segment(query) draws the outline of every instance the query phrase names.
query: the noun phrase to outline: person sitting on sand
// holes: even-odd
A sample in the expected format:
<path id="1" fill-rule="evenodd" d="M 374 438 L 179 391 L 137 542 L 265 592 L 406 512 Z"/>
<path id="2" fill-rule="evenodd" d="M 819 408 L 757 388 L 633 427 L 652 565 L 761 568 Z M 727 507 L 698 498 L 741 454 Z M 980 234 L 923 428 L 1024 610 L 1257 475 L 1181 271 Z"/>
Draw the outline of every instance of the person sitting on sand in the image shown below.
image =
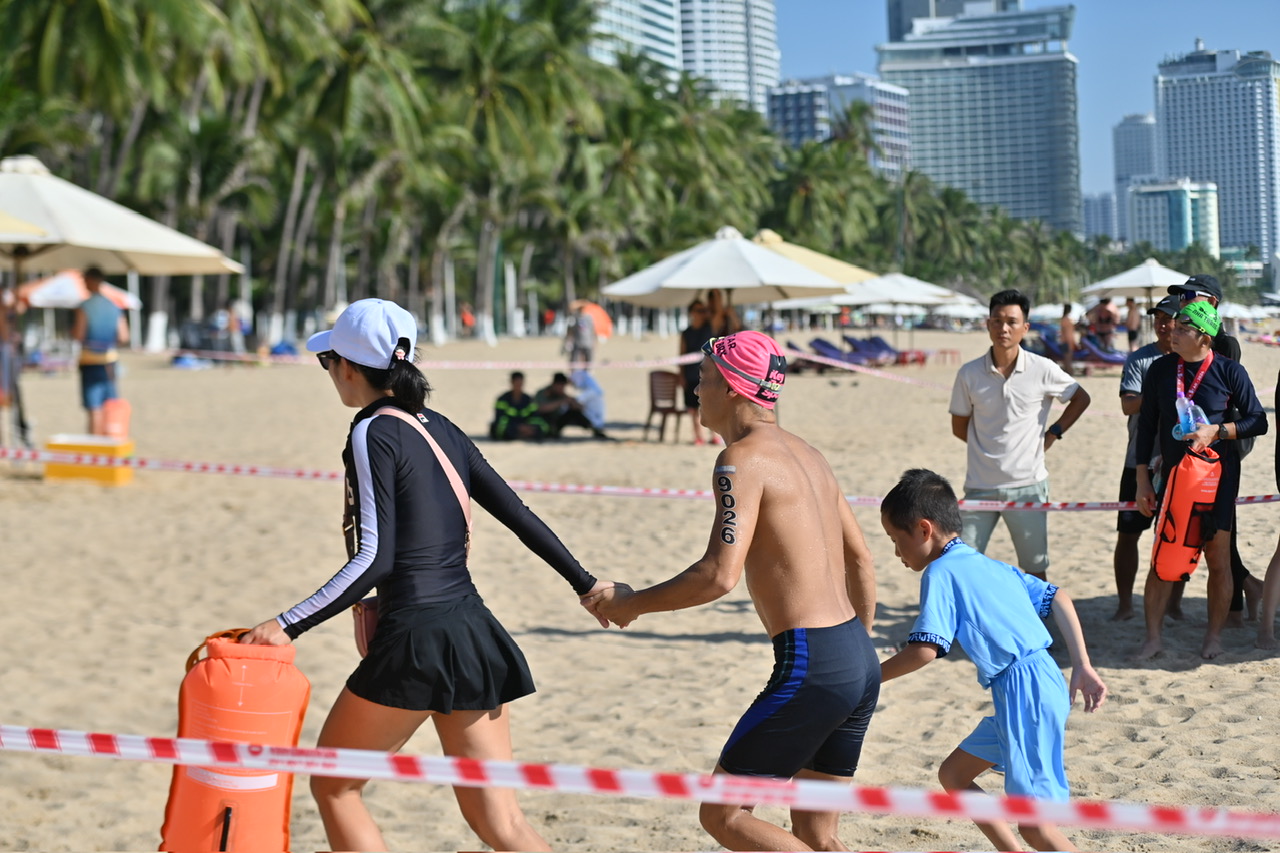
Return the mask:
<path id="1" fill-rule="evenodd" d="M 991 768 L 1004 773 L 1004 793 L 1060 802 L 1070 799 L 1064 764 L 1065 723 L 1077 691 L 1083 694 L 1085 712 L 1095 712 L 1105 701 L 1108 690 L 1090 662 L 1078 617 L 1071 599 L 1060 588 L 1008 564 L 984 556 L 960 540 L 961 519 L 955 494 L 946 478 L 926 469 L 909 469 L 881 503 L 881 522 L 904 566 L 921 573 L 920 613 L 904 649 L 882 663 L 882 681 L 904 676 L 949 653 L 956 639 L 976 665 L 979 684 L 991 690 L 995 714 L 984 718 L 939 767 L 938 778 L 947 791 L 981 790 L 974 779 Z M 1054 825 L 1023 823 L 1018 828 L 1023 839 L 1036 850 L 1076 850 Z M 1064 638 L 1073 666 L 1069 688 L 1049 652 L 1051 637 L 1041 620 L 1051 614 Z M 976 824 L 999 851 L 1021 849 L 1011 830 L 1004 822 Z"/>
<path id="2" fill-rule="evenodd" d="M 569 377 L 563 373 L 556 372 L 550 385 L 539 390 L 535 395 L 536 412 L 549 426 L 549 437 L 559 438 L 564 427 L 569 426 L 578 426 L 590 430 L 593 437 L 602 440 L 610 439 L 600 426 L 595 425 L 586 415 L 583 404 L 568 392 L 567 388 L 570 383 Z"/>
<path id="3" fill-rule="evenodd" d="M 759 332 L 747 331 L 707 342 L 697 387 L 704 423 L 727 441 L 716 459 L 712 482 L 717 505 L 708 547 L 701 559 L 668 581 L 637 592 L 621 584 L 586 599 L 622 628 L 643 614 L 692 607 L 714 601 L 731 591 L 744 573 L 756 611 L 774 646 L 774 677 L 733 730 L 715 766 L 715 774 L 850 781 L 858 765 L 863 739 L 879 693 L 879 664 L 868 634 L 876 610 L 873 559 L 829 464 L 817 450 L 779 427 L 773 410 L 785 377 L 786 361 L 775 341 Z M 720 844 L 732 850 L 846 850 L 838 836 L 839 812 L 791 811 L 791 833 L 756 816 L 752 805 L 703 803 L 700 823 Z"/>
<path id="4" fill-rule="evenodd" d="M 1212 445 L 1219 458 L 1220 478 L 1212 513 L 1202 520 L 1206 526 L 1203 547 L 1208 569 L 1208 622 L 1200 657 L 1211 660 L 1223 652 L 1220 635 L 1228 616 L 1232 591 L 1231 537 L 1235 520 L 1235 500 L 1239 493 L 1241 465 L 1237 439 L 1265 434 L 1269 426 L 1249 376 L 1239 362 L 1214 354 L 1213 345 L 1222 325 L 1216 308 L 1206 301 L 1186 302 L 1175 319 L 1171 340 L 1172 352 L 1153 362 L 1144 379 L 1135 448 L 1136 459 L 1150 459 L 1158 441 L 1165 484 L 1190 447 L 1199 451 Z M 1145 643 L 1136 657 L 1146 660 L 1161 652 L 1163 619 L 1173 583 L 1160 579 L 1153 566 L 1149 571 L 1144 591 Z M 1209 422 L 1179 440 L 1172 431 L 1179 420 L 1176 399 L 1183 394 L 1201 407 Z M 1163 495 L 1157 495 L 1145 466 L 1137 466 L 1137 509 L 1147 515 L 1154 515 Z M 1240 416 L 1228 422 L 1225 415 L 1232 406 Z"/>
<path id="5" fill-rule="evenodd" d="M 490 426 L 490 438 L 497 441 L 530 440 L 536 441 L 546 436 L 550 430 L 549 425 L 538 413 L 538 408 L 534 398 L 524 391 L 525 375 L 519 371 L 514 371 L 509 375 L 510 389 L 498 397 L 495 403 L 494 419 Z"/>

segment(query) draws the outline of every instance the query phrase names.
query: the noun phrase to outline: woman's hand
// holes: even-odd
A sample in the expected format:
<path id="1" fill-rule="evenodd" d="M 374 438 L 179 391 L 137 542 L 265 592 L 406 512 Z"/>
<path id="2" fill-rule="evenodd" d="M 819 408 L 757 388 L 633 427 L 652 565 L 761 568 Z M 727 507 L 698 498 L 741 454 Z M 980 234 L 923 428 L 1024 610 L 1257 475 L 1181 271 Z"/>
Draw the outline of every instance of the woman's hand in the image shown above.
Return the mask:
<path id="1" fill-rule="evenodd" d="M 292 640 L 280 625 L 276 619 L 272 618 L 256 626 L 239 638 L 238 643 L 273 645 L 285 645 L 290 644 Z"/>

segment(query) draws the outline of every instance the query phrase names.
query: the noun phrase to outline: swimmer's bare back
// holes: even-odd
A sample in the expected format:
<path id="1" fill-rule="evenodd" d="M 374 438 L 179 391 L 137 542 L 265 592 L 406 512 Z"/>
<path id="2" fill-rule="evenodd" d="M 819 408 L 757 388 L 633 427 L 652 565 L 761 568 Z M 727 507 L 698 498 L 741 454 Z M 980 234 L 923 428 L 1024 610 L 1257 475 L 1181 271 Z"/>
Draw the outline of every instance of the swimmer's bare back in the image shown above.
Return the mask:
<path id="1" fill-rule="evenodd" d="M 826 459 L 806 442 L 771 423 L 759 423 L 720 453 L 712 477 L 716 503 L 716 517 L 706 557 L 743 564 L 748 589 L 764 628 L 771 637 L 787 629 L 837 626 L 859 615 L 870 632 L 875 604 L 873 560 L 861 531 Z"/>

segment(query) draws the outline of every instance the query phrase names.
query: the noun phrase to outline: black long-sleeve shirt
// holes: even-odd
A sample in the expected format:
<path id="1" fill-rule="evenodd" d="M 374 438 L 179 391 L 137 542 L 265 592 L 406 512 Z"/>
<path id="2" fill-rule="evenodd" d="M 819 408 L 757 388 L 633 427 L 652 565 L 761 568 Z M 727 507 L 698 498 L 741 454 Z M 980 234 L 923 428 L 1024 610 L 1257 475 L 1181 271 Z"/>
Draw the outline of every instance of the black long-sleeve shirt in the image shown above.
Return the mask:
<path id="1" fill-rule="evenodd" d="M 1188 444 L 1173 438 L 1172 429 L 1178 421 L 1176 375 L 1180 357 L 1175 353 L 1158 358 L 1151 366 L 1144 379 L 1135 448 L 1136 459 L 1149 459 L 1157 441 L 1160 447 L 1163 471 L 1169 471 L 1181 461 Z M 1192 399 L 1201 407 L 1210 423 L 1219 424 L 1224 421 L 1224 412 L 1234 405 L 1241 415 L 1235 421 L 1238 438 L 1262 435 L 1269 431 L 1266 415 L 1246 370 L 1238 362 L 1216 354 Z M 1238 494 L 1240 459 L 1236 441 L 1218 441 L 1213 448 L 1221 457 L 1222 472 L 1218 495 L 1233 501 Z M 1184 388 L 1190 388 L 1202 362 L 1184 364 Z"/>
<path id="2" fill-rule="evenodd" d="M 476 591 L 467 566 L 467 526 L 461 505 L 432 448 L 411 425 L 391 416 L 373 417 L 376 410 L 395 403 L 389 397 L 361 410 L 356 416 L 343 454 L 347 503 L 344 521 L 349 561 L 314 594 L 277 618 L 291 639 L 349 607 L 378 587 L 380 610 L 452 600 Z M 455 467 L 468 493 L 477 503 L 515 533 L 527 547 L 561 574 L 580 596 L 590 590 L 597 580 L 585 571 L 554 533 L 524 504 L 460 429 L 434 410 L 424 409 L 425 427 Z"/>

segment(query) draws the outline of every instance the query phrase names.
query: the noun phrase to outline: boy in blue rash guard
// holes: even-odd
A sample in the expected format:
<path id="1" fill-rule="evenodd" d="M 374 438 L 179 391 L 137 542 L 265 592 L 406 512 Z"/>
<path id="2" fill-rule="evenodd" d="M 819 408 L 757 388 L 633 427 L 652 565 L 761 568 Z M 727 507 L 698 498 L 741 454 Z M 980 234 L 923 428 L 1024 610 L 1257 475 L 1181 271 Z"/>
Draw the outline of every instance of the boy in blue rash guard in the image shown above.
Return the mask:
<path id="1" fill-rule="evenodd" d="M 920 612 L 905 649 L 882 663 L 882 681 L 908 674 L 950 651 L 953 641 L 958 640 L 977 667 L 979 684 L 991 690 L 996 714 L 984 718 L 939 767 L 939 779 L 946 790 L 982 790 L 973 780 L 991 767 L 1005 774 L 1005 793 L 1063 802 L 1070 796 L 1062 758 L 1066 719 L 1077 690 L 1083 693 L 1085 711 L 1092 712 L 1104 703 L 1108 689 L 1091 666 L 1076 611 L 1068 595 L 1057 587 L 1012 566 L 988 558 L 962 542 L 958 535 L 962 524 L 954 491 L 946 479 L 924 468 L 908 470 L 882 502 L 882 524 L 903 564 L 922 574 Z M 1046 824 L 1019 824 L 1022 838 L 1036 850 L 1076 850 L 1056 827 Z M 1040 619 L 1052 614 L 1068 646 L 1073 667 L 1069 695 L 1060 670 L 1047 651 L 1052 639 Z M 1018 842 L 1007 824 L 977 824 L 998 850 L 1018 850 Z"/>

